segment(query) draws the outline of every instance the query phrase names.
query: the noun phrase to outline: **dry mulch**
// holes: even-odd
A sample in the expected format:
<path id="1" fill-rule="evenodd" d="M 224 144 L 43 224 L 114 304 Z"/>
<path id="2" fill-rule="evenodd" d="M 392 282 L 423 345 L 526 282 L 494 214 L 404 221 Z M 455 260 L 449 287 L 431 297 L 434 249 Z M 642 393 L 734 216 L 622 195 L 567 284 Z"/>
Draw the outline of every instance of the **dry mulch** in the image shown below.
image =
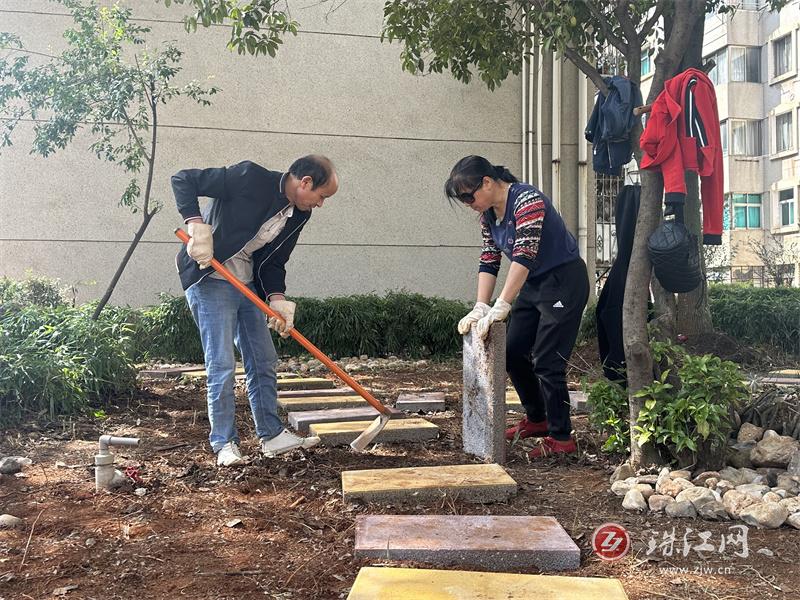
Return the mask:
<path id="1" fill-rule="evenodd" d="M 51 597 L 55 589 L 69 598 L 231 598 L 328 599 L 345 598 L 359 568 L 371 562 L 353 558 L 354 516 L 366 513 L 555 515 L 582 550 L 582 566 L 574 575 L 620 578 L 630 598 L 715 599 L 800 598 L 800 532 L 785 527 L 776 531 L 748 530 L 749 557 L 736 557 L 742 547 L 729 543 L 725 552 L 696 552 L 703 533 L 717 546 L 732 524 L 676 520 L 622 512 L 620 499 L 609 493 L 608 479 L 615 463 L 597 452 L 600 440 L 589 431 L 583 416 L 574 420 L 582 450 L 581 457 L 530 464 L 522 447 L 511 447 L 507 468 L 520 487 L 519 494 L 507 503 L 477 505 L 446 499 L 431 506 L 343 504 L 339 479 L 342 470 L 440 465 L 475 462 L 461 452 L 460 364 L 449 362 L 412 370 L 361 374 L 357 377 L 386 401 L 405 391 L 446 391 L 449 411 L 430 417 L 441 429 L 440 439 L 421 445 L 382 445 L 361 456 L 342 448 L 319 449 L 270 460 L 255 458 L 244 468 L 218 471 L 207 445 L 204 388 L 167 381 L 142 381 L 137 395 L 105 408 L 109 418 L 102 421 L 88 419 L 49 427 L 25 426 L 5 433 L 0 442 L 0 455 L 21 454 L 36 460 L 23 479 L 6 475 L 0 481 L 0 511 L 24 518 L 25 528 L 0 531 L 0 599 Z M 108 494 L 94 495 L 91 464 L 101 432 L 141 437 L 140 449 L 116 449 L 118 465 L 137 467 L 147 494 L 135 496 L 133 486 Z M 623 524 L 631 534 L 633 550 L 619 562 L 605 563 L 592 554 L 590 539 L 594 528 L 609 520 Z M 245 450 L 255 456 L 256 446 L 246 402 L 240 391 L 239 424 Z M 594 357 L 577 358 L 575 365 L 590 364 Z M 674 526 L 676 542 L 666 544 Z M 573 381 L 580 376 L 580 365 L 572 374 Z M 650 540 L 659 547 L 648 554 Z M 684 556 L 684 535 L 689 543 Z"/>

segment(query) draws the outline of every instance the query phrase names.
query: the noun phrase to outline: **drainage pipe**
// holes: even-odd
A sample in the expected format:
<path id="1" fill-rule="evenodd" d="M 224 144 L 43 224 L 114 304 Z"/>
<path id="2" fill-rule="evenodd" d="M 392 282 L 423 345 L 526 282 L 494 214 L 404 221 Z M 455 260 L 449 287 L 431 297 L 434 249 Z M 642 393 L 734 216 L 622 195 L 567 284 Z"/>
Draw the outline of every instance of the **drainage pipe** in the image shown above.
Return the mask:
<path id="1" fill-rule="evenodd" d="M 561 58 L 553 51 L 552 56 L 553 65 L 552 76 L 552 143 L 551 198 L 556 210 L 560 212 L 561 202 L 560 168 L 561 154 L 561 136 L 562 106 L 561 108 L 562 65 Z"/>
<path id="2" fill-rule="evenodd" d="M 521 158 L 522 168 L 522 181 L 528 181 L 527 170 L 528 150 L 527 139 L 527 106 L 526 102 L 527 82 L 526 45 L 524 42 L 523 47 L 521 61 L 521 131 L 522 138 L 521 143 L 522 154 Z M 523 16 L 523 29 L 527 34 L 527 16 Z"/>
<path id="3" fill-rule="evenodd" d="M 588 246 L 588 146 L 584 136 L 584 122 L 587 117 L 587 103 L 588 86 L 586 77 L 578 70 L 578 113 L 577 134 L 578 156 L 578 242 L 580 255 L 589 265 Z"/>
<path id="4" fill-rule="evenodd" d="M 139 442 L 138 438 L 117 437 L 109 435 L 104 435 L 99 437 L 99 448 L 98 453 L 95 457 L 95 473 L 96 491 L 107 490 L 115 486 L 115 478 L 122 477 L 122 474 L 116 471 L 113 466 L 114 460 L 114 456 L 109 450 L 109 446 L 138 446 Z"/>

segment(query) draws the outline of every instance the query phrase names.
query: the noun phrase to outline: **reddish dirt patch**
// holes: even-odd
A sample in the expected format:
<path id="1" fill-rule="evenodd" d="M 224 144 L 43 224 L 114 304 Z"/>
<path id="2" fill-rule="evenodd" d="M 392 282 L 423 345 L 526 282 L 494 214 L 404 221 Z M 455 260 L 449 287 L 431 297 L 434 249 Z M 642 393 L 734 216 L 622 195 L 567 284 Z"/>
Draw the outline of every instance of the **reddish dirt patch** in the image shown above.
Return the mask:
<path id="1" fill-rule="evenodd" d="M 449 411 L 431 418 L 443 430 L 439 440 L 418 445 L 384 445 L 361 456 L 344 449 L 320 449 L 271 460 L 256 458 L 242 469 L 217 470 L 206 443 L 204 388 L 161 381 L 143 381 L 139 393 L 105 409 L 109 416 L 104 422 L 86 420 L 52 428 L 24 427 L 5 433 L 0 444 L 0 454 L 23 454 L 36 460 L 24 479 L 5 475 L 0 482 L 0 510 L 25 519 L 25 528 L 0 531 L 0 598 L 49 598 L 57 587 L 78 586 L 65 594 L 70 598 L 233 598 L 344 599 L 359 569 L 371 561 L 353 559 L 354 515 L 370 513 L 555 515 L 582 549 L 582 567 L 574 575 L 621 578 L 630 598 L 733 599 L 800 597 L 800 532 L 785 527 L 777 531 L 749 530 L 749 557 L 733 556 L 738 547 L 699 556 L 694 549 L 683 555 L 684 534 L 693 546 L 701 543 L 700 533 L 709 532 L 717 546 L 732 524 L 626 514 L 621 509 L 621 500 L 608 492 L 608 478 L 614 463 L 596 452 L 600 441 L 588 431 L 583 417 L 574 420 L 583 453 L 580 458 L 530 464 L 522 447 L 511 448 L 507 469 L 520 485 L 520 493 L 506 504 L 474 505 L 448 500 L 425 506 L 342 504 L 339 476 L 342 470 L 454 464 L 475 461 L 461 453 L 460 364 L 444 363 L 415 370 L 361 374 L 357 378 L 388 400 L 405 391 L 446 391 Z M 94 495 L 91 463 L 99 434 L 138 435 L 144 442 L 137 450 L 118 449 L 117 465 L 138 467 L 147 495 L 134 496 L 132 487 L 109 494 Z M 616 521 L 630 530 L 633 550 L 620 562 L 606 563 L 595 557 L 590 547 L 592 530 L 606 521 Z M 240 396 L 239 423 L 245 450 L 256 456 L 251 421 L 244 398 Z M 660 549 L 647 555 L 649 539 L 661 544 L 674 526 L 677 539 L 670 557 Z M 593 359 L 575 360 L 574 381 Z M 772 555 L 756 552 L 765 547 Z"/>

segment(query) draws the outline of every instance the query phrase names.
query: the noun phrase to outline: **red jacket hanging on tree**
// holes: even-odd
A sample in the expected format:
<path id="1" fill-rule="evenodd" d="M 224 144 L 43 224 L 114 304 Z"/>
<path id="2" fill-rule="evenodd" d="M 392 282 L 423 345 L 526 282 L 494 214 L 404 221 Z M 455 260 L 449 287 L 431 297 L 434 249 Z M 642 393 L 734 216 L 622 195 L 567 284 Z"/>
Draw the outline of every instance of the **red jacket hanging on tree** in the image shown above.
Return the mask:
<path id="1" fill-rule="evenodd" d="M 684 174 L 687 169 L 697 172 L 701 179 L 704 244 L 720 244 L 723 227 L 723 168 L 718 111 L 714 86 L 707 76 L 701 71 L 691 68 L 665 82 L 664 90 L 660 93 L 654 103 L 643 134 L 640 139 L 640 145 L 643 152 L 641 167 L 645 169 L 659 169 L 663 174 L 666 204 L 681 205 L 685 203 L 686 189 Z"/>

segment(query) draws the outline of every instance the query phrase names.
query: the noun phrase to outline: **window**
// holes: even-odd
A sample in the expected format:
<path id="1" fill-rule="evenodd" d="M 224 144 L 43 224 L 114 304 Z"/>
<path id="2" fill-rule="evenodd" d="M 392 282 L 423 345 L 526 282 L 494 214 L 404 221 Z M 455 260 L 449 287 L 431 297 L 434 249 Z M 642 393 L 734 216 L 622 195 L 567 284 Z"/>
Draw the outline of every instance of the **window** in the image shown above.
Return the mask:
<path id="1" fill-rule="evenodd" d="M 734 46 L 730 48 L 730 81 L 737 82 L 749 82 L 760 83 L 760 47 L 738 47 Z"/>
<path id="2" fill-rule="evenodd" d="M 775 121 L 775 131 L 776 145 L 775 149 L 776 153 L 780 153 L 789 150 L 793 149 L 793 137 L 792 133 L 793 117 L 793 112 L 788 112 L 776 116 Z"/>
<path id="3" fill-rule="evenodd" d="M 728 124 L 727 120 L 720 122 L 720 134 L 722 150 L 723 154 L 728 154 Z"/>
<path id="4" fill-rule="evenodd" d="M 782 190 L 779 191 L 779 202 L 780 224 L 781 227 L 791 226 L 795 224 L 795 207 L 794 188 Z"/>
<path id="5" fill-rule="evenodd" d="M 746 156 L 760 156 L 762 153 L 762 132 L 761 121 L 757 120 L 730 119 L 730 145 L 729 152 L 731 155 Z"/>
<path id="6" fill-rule="evenodd" d="M 761 194 L 731 194 L 733 209 L 733 228 L 738 229 L 757 229 L 761 228 Z"/>
<path id="7" fill-rule="evenodd" d="M 722 48 L 713 54 L 707 57 L 707 60 L 714 60 L 716 64 L 712 70 L 708 74 L 708 75 L 714 85 L 724 84 L 728 82 L 727 48 Z"/>
<path id="8" fill-rule="evenodd" d="M 792 67 L 792 36 L 789 34 L 773 42 L 774 70 L 774 77 L 778 77 L 790 71 Z"/>
<path id="9" fill-rule="evenodd" d="M 651 67 L 650 50 L 651 49 L 647 48 L 641 51 L 641 67 L 640 72 L 641 76 L 648 75 L 651 71 Z"/>

